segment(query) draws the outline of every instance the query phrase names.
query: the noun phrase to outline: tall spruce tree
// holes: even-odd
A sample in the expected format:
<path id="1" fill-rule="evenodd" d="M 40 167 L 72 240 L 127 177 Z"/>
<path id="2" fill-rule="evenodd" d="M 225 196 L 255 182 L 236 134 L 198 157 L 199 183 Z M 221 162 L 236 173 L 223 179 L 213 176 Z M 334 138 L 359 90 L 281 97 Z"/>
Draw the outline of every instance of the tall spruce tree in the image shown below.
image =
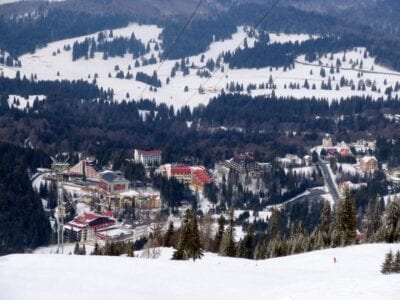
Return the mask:
<path id="1" fill-rule="evenodd" d="M 382 265 L 381 272 L 384 274 L 390 274 L 392 271 L 393 258 L 393 254 L 391 250 L 390 252 L 386 254 L 384 263 Z"/>
<path id="2" fill-rule="evenodd" d="M 336 208 L 335 225 L 336 241 L 342 246 L 350 245 L 356 243 L 356 212 L 354 204 L 354 200 L 352 195 L 349 189 L 345 189 L 344 196 L 338 203 Z"/>
<path id="3" fill-rule="evenodd" d="M 264 234 L 263 236 L 261 236 L 255 250 L 255 259 L 257 260 L 261 260 L 266 258 L 267 251 L 267 247 L 266 242 Z"/>
<path id="4" fill-rule="evenodd" d="M 220 246 L 225 230 L 225 219 L 223 215 L 221 215 L 218 220 L 218 229 L 215 237 L 214 244 L 214 252 L 218 252 L 220 248 Z"/>
<path id="5" fill-rule="evenodd" d="M 392 243 L 399 240 L 400 238 L 400 202 L 398 199 L 394 199 L 390 204 L 387 210 L 386 225 L 386 236 L 385 238 L 387 243 Z"/>
<path id="6" fill-rule="evenodd" d="M 254 225 L 253 224 L 249 224 L 247 229 L 247 233 L 244 239 L 245 254 L 244 257 L 249 259 L 253 259 L 254 255 L 253 247 L 255 235 L 254 229 Z"/>
<path id="7" fill-rule="evenodd" d="M 367 215 L 368 215 L 367 234 L 367 238 L 371 241 L 375 241 L 376 239 L 376 234 L 381 227 L 382 227 L 382 223 L 381 216 L 382 215 L 381 206 L 379 198 L 378 197 L 375 201 L 371 202 L 368 208 Z"/>
<path id="8" fill-rule="evenodd" d="M 164 236 L 163 241 L 163 246 L 166 247 L 171 247 L 172 245 L 172 240 L 174 233 L 174 226 L 172 220 L 169 224 L 168 230 L 167 231 Z"/>
<path id="9" fill-rule="evenodd" d="M 224 234 L 221 242 L 219 254 L 222 256 L 236 257 L 236 247 L 234 239 L 235 232 L 234 223 L 234 219 L 233 210 L 231 210 L 230 213 L 229 225 Z"/>
<path id="10" fill-rule="evenodd" d="M 173 255 L 173 259 L 179 260 L 183 260 L 192 259 L 194 260 L 202 258 L 203 252 L 201 246 L 199 233 L 198 226 L 197 217 L 193 211 L 187 210 L 183 220 L 180 232 L 180 236 L 177 248 Z"/>
<path id="11" fill-rule="evenodd" d="M 397 251 L 392 265 L 392 271 L 395 273 L 400 273 L 400 251 Z"/>

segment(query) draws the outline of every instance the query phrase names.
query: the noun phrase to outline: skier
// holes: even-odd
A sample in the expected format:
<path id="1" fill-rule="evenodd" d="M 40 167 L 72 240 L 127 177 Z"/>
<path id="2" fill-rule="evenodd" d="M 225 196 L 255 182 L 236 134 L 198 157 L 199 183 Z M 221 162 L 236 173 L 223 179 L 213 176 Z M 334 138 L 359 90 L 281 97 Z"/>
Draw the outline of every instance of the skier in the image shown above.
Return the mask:
<path id="1" fill-rule="evenodd" d="M 336 257 L 335 256 L 333 259 L 334 263 L 335 265 L 337 261 Z"/>

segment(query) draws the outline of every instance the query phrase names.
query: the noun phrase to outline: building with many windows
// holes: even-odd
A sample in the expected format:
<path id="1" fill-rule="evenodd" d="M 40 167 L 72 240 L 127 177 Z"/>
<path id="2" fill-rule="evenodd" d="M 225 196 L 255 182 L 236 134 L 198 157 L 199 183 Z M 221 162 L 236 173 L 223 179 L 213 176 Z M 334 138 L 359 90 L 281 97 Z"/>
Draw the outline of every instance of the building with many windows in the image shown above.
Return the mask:
<path id="1" fill-rule="evenodd" d="M 92 213 L 84 213 L 74 218 L 64 226 L 66 236 L 68 240 L 73 241 L 84 241 L 88 240 L 95 239 L 96 232 L 102 230 L 109 228 L 116 225 L 116 221 L 108 216 L 101 215 Z"/>
<path id="2" fill-rule="evenodd" d="M 159 166 L 161 163 L 161 157 L 162 153 L 161 150 L 153 150 L 147 151 L 135 149 L 134 152 L 134 160 L 136 163 L 140 163 L 144 165 L 146 167 L 155 166 Z"/>
<path id="3" fill-rule="evenodd" d="M 212 180 L 204 166 L 197 166 L 175 165 L 167 164 L 159 167 L 156 171 L 156 173 L 169 178 L 173 177 L 182 183 L 189 186 L 195 190 L 202 190 L 206 184 L 212 183 Z"/>

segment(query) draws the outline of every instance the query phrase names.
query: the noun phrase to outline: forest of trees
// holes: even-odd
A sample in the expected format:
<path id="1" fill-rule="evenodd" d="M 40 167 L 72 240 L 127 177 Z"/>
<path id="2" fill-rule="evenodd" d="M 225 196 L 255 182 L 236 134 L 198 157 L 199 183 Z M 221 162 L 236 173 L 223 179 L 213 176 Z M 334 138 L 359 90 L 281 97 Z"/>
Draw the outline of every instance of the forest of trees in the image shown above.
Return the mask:
<path id="1" fill-rule="evenodd" d="M 164 237 L 151 237 L 159 240 L 153 244 L 168 246 L 173 246 L 177 249 L 174 254 L 173 259 L 200 259 L 203 251 L 215 252 L 222 256 L 237 257 L 252 259 L 263 259 L 289 255 L 327 248 L 340 247 L 368 242 L 383 242 L 394 243 L 400 241 L 400 221 L 399 200 L 393 201 L 387 209 L 387 217 L 383 218 L 379 215 L 380 222 L 376 224 L 377 219 L 373 218 L 369 219 L 366 225 L 369 229 L 369 235 L 364 237 L 357 236 L 357 229 L 361 229 L 357 224 L 357 216 L 353 197 L 348 189 L 344 196 L 335 206 L 333 212 L 329 202 L 324 202 L 318 218 L 318 222 L 311 230 L 306 229 L 301 221 L 292 220 L 288 222 L 282 218 L 282 211 L 274 210 L 268 221 L 267 227 L 260 228 L 255 221 L 247 226 L 246 233 L 244 237 L 238 241 L 236 237 L 235 219 L 231 210 L 227 221 L 222 214 L 217 221 L 218 225 L 216 232 L 210 229 L 212 225 L 212 220 L 210 216 L 198 217 L 191 211 L 187 211 L 183 219 L 183 226 L 176 232 L 171 224 Z M 392 256 L 389 266 L 395 261 Z M 169 242 L 173 240 L 173 245 Z M 384 272 L 394 272 L 390 270 Z M 165 241 L 169 241 L 166 245 Z"/>
<path id="2" fill-rule="evenodd" d="M 37 167 L 50 166 L 49 157 L 42 153 L 34 150 L 24 149 L 5 143 L 0 143 L 0 249 L 0 255 L 23 252 L 28 249 L 33 249 L 39 246 L 46 245 L 50 239 L 50 224 L 48 219 L 45 215 L 40 197 L 33 190 L 30 179 L 28 176 L 28 169 L 34 171 Z"/>
<path id="3" fill-rule="evenodd" d="M 156 71 L 154 71 L 152 76 L 150 76 L 142 72 L 137 72 L 136 77 L 136 81 L 139 81 L 155 87 L 161 87 L 161 80 L 159 79 Z"/>
<path id="4" fill-rule="evenodd" d="M 339 102 L 305 98 L 301 99 L 269 97 L 253 97 L 236 94 L 223 94 L 213 100 L 206 106 L 201 106 L 191 109 L 184 107 L 178 110 L 152 101 L 125 102 L 117 103 L 111 100 L 113 92 L 100 89 L 94 85 L 83 81 L 34 81 L 26 79 L 9 79 L 0 77 L 0 122 L 3 127 L 3 140 L 22 144 L 28 135 L 36 147 L 49 153 L 82 151 L 95 156 L 104 164 L 118 157 L 122 157 L 129 147 L 154 148 L 162 148 L 165 161 L 175 161 L 185 163 L 200 163 L 210 167 L 216 161 L 232 157 L 234 152 L 243 150 L 255 152 L 261 160 L 268 161 L 279 155 L 290 153 L 304 153 L 306 147 L 315 145 L 326 132 L 345 141 L 366 137 L 366 132 L 387 139 L 396 139 L 396 123 L 384 118 L 383 113 L 396 114 L 400 112 L 399 100 L 395 98 L 389 101 L 382 99 L 376 101 L 366 97 L 352 97 Z M 7 102 L 9 93 L 23 96 L 34 95 L 47 95 L 46 101 L 38 102 L 23 111 L 17 108 L 10 108 Z M 378 155 L 380 159 L 394 160 L 390 163 L 395 166 L 397 159 L 394 152 L 389 159 L 385 145 Z M 143 119 L 140 113 L 141 109 L 148 111 L 147 117 Z M 198 125 L 188 128 L 186 121 Z M 219 126 L 224 126 L 228 130 L 218 130 Z M 297 132 L 296 136 L 289 132 Z"/>
<path id="5" fill-rule="evenodd" d="M 97 39 L 93 38 L 87 38 L 82 42 L 75 41 L 72 47 L 72 60 L 74 61 L 80 58 L 86 58 L 84 59 L 94 58 L 95 53 L 98 52 L 103 53 L 103 59 L 107 59 L 109 57 L 114 57 L 118 56 L 122 57 L 128 53 L 132 55 L 132 60 L 147 53 L 150 49 L 145 46 L 140 39 L 136 39 L 136 38 L 133 32 L 130 38 L 118 37 L 110 37 L 111 33 L 109 33 L 107 38 L 106 33 L 102 32 L 98 34 Z"/>
<path id="6" fill-rule="evenodd" d="M 15 57 L 25 53 L 32 52 L 38 47 L 44 46 L 48 43 L 54 41 L 89 34 L 97 31 L 127 26 L 131 17 L 122 14 L 120 15 L 99 16 L 94 14 L 56 9 L 51 9 L 41 13 L 39 17 L 36 15 L 30 15 L 23 18 L 8 19 L 3 16 L 0 19 L 0 48 L 5 49 L 13 56 Z"/>
<path id="7" fill-rule="evenodd" d="M 227 51 L 224 55 L 224 62 L 229 64 L 230 68 L 253 68 L 276 67 L 289 67 L 293 65 L 297 56 L 305 55 L 307 61 L 313 62 L 319 57 L 327 53 L 333 53 L 348 50 L 368 44 L 362 39 L 348 35 L 343 35 L 341 36 L 328 36 L 300 42 L 272 43 L 273 44 L 268 43 L 268 39 L 264 39 L 261 41 L 257 41 L 252 48 L 237 49 L 232 53 Z"/>

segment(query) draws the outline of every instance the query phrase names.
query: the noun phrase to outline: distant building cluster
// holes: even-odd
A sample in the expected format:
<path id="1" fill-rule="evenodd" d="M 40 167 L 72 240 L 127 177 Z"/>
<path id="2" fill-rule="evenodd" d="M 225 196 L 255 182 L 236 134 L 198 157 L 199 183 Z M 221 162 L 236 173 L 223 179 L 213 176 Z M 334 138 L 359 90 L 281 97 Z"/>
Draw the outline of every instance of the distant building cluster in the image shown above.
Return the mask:
<path id="1" fill-rule="evenodd" d="M 130 226 L 120 226 L 110 215 L 110 213 L 101 214 L 89 213 L 82 213 L 69 222 L 64 227 L 66 237 L 71 241 L 87 242 L 96 243 L 103 245 L 107 242 L 130 241 L 134 241 L 146 236 L 149 232 L 148 226 L 140 226 L 133 228 Z"/>
<path id="2" fill-rule="evenodd" d="M 204 166 L 194 166 L 178 165 L 166 164 L 159 167 L 156 171 L 156 173 L 169 178 L 174 177 L 180 182 L 191 187 L 194 190 L 203 190 L 205 185 L 211 183 L 212 180 Z"/>

